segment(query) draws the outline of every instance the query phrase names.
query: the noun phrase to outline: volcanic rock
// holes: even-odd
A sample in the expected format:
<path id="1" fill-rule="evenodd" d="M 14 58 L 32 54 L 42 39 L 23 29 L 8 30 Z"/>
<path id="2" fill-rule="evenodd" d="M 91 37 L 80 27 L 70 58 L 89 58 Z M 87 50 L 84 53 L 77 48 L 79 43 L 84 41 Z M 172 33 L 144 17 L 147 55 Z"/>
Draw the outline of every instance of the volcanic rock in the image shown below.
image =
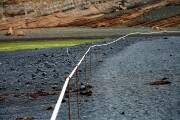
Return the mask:
<path id="1" fill-rule="evenodd" d="M 13 31 L 12 27 L 9 27 L 9 28 L 5 35 L 8 36 L 12 36 L 13 35 Z"/>
<path id="2" fill-rule="evenodd" d="M 22 31 L 18 31 L 17 36 L 25 36 L 25 33 Z"/>

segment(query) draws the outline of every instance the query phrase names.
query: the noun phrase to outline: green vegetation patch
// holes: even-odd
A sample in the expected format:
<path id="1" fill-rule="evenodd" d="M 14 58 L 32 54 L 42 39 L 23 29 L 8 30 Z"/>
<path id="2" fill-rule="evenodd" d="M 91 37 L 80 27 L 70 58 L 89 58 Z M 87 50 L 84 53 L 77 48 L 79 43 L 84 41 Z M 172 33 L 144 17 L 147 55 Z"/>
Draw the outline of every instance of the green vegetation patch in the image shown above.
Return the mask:
<path id="1" fill-rule="evenodd" d="M 86 43 L 92 42 L 96 42 L 101 41 L 106 39 L 90 39 L 88 40 L 57 40 L 49 41 L 51 40 L 45 41 L 33 41 L 29 42 L 31 41 L 15 42 L 0 42 L 0 52 L 14 51 L 19 50 L 31 49 L 48 48 L 60 47 L 69 46 L 73 46 Z"/>

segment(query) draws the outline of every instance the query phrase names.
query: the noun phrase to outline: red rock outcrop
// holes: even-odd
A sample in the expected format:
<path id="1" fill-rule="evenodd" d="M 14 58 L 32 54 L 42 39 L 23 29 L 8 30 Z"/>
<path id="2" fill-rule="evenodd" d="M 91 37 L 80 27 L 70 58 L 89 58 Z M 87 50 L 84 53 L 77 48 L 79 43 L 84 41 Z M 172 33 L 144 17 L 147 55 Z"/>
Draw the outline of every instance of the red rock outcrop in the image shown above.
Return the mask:
<path id="1" fill-rule="evenodd" d="M 13 35 L 13 31 L 12 27 L 9 27 L 9 28 L 5 35 L 8 36 L 12 36 Z"/>
<path id="2" fill-rule="evenodd" d="M 15 29 L 34 28 L 62 27 L 71 26 L 78 26 L 99 27 L 107 27 L 125 25 L 136 18 L 152 10 L 162 7 L 175 4 L 179 4 L 180 0 L 165 0 L 158 2 L 153 3 L 155 4 L 146 5 L 144 6 L 131 9 L 123 10 L 118 12 L 114 12 L 114 9 L 113 9 L 115 5 L 110 6 L 108 2 L 101 3 L 102 7 L 92 4 L 86 9 L 83 10 L 78 8 L 65 12 L 54 13 L 49 15 L 32 18 L 21 18 L 17 17 L 12 20 L 4 22 L 0 25 L 0 30 L 7 29 L 11 26 Z M 129 26 L 142 25 L 150 27 L 162 27 L 179 26 L 179 22 L 180 16 L 178 15 L 172 17 L 154 22 L 147 23 L 148 20 L 142 21 L 137 22 L 139 23 L 133 23 L 129 24 Z M 173 20 L 174 22 L 171 21 Z"/>
<path id="3" fill-rule="evenodd" d="M 17 34 L 17 36 L 25 36 L 25 33 L 22 31 L 18 31 Z"/>

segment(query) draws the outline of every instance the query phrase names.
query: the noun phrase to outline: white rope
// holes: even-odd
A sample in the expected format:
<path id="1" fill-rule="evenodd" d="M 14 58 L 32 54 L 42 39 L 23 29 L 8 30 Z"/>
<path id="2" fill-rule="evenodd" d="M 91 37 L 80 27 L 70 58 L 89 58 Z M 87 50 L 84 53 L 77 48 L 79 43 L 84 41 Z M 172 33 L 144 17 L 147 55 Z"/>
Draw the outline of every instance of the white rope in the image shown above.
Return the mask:
<path id="1" fill-rule="evenodd" d="M 69 57 L 69 50 L 67 46 L 67 54 Z"/>
<path id="2" fill-rule="evenodd" d="M 65 93 L 65 91 L 68 85 L 69 81 L 72 77 L 76 71 L 79 66 L 82 62 L 87 54 L 91 49 L 92 48 L 97 47 L 104 46 L 115 43 L 116 42 L 122 39 L 124 39 L 128 36 L 132 35 L 136 35 L 140 34 L 145 35 L 151 34 L 166 33 L 180 33 L 180 31 L 159 31 L 161 32 L 156 32 L 142 33 L 140 32 L 130 33 L 119 38 L 118 39 L 111 42 L 110 42 L 103 44 L 96 45 L 90 46 L 79 62 L 68 77 L 67 77 L 61 92 L 55 107 L 52 115 L 50 120 L 56 120 L 56 118 L 58 114 L 63 98 Z"/>

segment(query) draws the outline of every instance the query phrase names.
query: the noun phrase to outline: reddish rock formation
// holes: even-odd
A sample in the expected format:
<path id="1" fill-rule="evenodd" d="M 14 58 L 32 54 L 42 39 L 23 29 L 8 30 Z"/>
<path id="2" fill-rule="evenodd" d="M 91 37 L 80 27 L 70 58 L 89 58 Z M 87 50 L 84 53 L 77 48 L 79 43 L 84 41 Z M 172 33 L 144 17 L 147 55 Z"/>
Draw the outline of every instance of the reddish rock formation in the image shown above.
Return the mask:
<path id="1" fill-rule="evenodd" d="M 13 35 L 13 31 L 12 27 L 9 27 L 9 28 L 5 35 L 8 36 L 12 36 Z"/>
<path id="2" fill-rule="evenodd" d="M 25 36 L 25 33 L 22 31 L 18 31 L 17 34 L 17 36 Z"/>
<path id="3" fill-rule="evenodd" d="M 15 20 L 3 22 L 3 24 L 0 24 L 0 30 L 7 29 L 11 26 L 15 29 L 33 28 L 58 27 L 74 26 L 78 26 L 99 27 L 108 27 L 115 26 L 128 25 L 129 22 L 142 15 L 149 12 L 150 11 L 159 8 L 170 5 L 179 4 L 180 0 L 163 0 L 159 2 L 155 2 L 154 4 L 147 5 L 140 7 L 134 8 L 132 9 L 122 10 L 118 12 L 114 12 L 114 10 L 118 10 L 123 8 L 119 7 L 121 8 L 116 7 L 115 2 L 110 1 L 103 2 L 96 4 L 91 4 L 87 6 L 89 7 L 83 9 L 78 7 L 73 8 L 72 10 L 68 10 L 67 12 L 63 12 L 55 13 L 49 15 L 32 18 L 24 18 L 18 17 L 14 18 Z M 143 21 L 139 21 L 139 23 L 133 23 L 128 26 L 142 25 L 150 27 L 161 27 L 159 28 L 174 26 L 178 26 L 180 25 L 179 21 L 180 17 L 179 15 L 176 15 L 176 16 L 154 22 L 147 23 L 148 20 Z M 175 20 L 175 22 L 167 21 L 169 20 Z M 114 3 L 113 5 L 110 5 L 111 2 Z M 69 5 L 71 3 L 65 3 Z"/>
<path id="4" fill-rule="evenodd" d="M 180 14 L 175 16 L 169 17 L 164 19 L 149 23 L 150 24 L 145 24 L 144 26 L 152 27 L 153 28 L 158 27 L 162 28 L 174 26 L 179 26 L 180 24 Z"/>

